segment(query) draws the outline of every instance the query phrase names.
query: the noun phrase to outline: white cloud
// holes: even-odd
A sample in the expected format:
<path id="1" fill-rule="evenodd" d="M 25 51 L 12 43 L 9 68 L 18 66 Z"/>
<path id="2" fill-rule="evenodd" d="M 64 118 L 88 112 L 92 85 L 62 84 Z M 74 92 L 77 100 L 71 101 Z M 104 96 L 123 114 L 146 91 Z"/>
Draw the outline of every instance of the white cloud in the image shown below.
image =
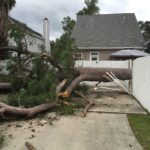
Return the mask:
<path id="1" fill-rule="evenodd" d="M 62 32 L 61 23 L 62 19 L 66 16 L 71 16 L 69 17 L 75 18 L 76 17 L 76 13 L 84 7 L 84 0 L 53 0 L 55 1 L 49 0 L 16 0 L 17 2 L 16 6 L 11 12 L 11 16 L 12 16 L 20 21 L 24 22 L 33 29 L 41 33 L 42 33 L 42 19 L 45 17 L 49 18 L 50 22 L 50 26 L 51 32 L 50 30 L 51 35 L 51 39 L 55 39 L 55 38 L 60 36 Z M 138 20 L 150 20 L 150 11 L 149 7 L 150 5 L 150 1 L 148 0 L 99 0 L 99 4 L 101 11 L 101 13 L 125 13 L 134 12 L 136 15 Z"/>

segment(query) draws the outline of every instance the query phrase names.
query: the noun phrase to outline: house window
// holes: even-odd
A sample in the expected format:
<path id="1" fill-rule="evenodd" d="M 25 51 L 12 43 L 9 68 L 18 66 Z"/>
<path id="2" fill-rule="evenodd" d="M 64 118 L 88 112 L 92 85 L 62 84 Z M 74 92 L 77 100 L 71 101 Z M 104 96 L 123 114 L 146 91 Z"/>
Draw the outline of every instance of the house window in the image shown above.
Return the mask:
<path id="1" fill-rule="evenodd" d="M 90 56 L 91 61 L 99 61 L 99 52 L 92 52 L 91 51 Z"/>
<path id="2" fill-rule="evenodd" d="M 78 53 L 74 54 L 75 61 L 76 60 L 82 60 L 83 58 L 83 54 L 81 53 Z"/>

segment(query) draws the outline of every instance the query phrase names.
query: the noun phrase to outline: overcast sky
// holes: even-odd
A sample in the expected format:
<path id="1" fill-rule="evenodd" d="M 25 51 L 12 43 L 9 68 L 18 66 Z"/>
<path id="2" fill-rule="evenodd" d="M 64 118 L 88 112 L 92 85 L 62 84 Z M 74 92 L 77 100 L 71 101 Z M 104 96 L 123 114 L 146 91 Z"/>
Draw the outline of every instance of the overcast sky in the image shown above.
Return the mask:
<path id="1" fill-rule="evenodd" d="M 76 15 L 75 14 L 84 7 L 84 0 L 16 0 L 17 3 L 15 7 L 10 13 L 11 16 L 20 21 L 25 23 L 34 30 L 40 33 L 42 33 L 42 19 L 46 17 L 50 20 L 50 39 L 53 40 L 58 37 L 62 34 L 62 28 L 61 23 L 62 19 L 66 16 L 69 16 L 75 19 Z M 150 10 L 149 8 L 150 4 L 150 0 L 99 0 L 99 6 L 101 10 L 100 12 L 101 14 L 114 13 L 132 13 L 134 12 L 137 18 L 137 20 L 141 20 L 145 21 L 146 20 L 150 20 Z"/>

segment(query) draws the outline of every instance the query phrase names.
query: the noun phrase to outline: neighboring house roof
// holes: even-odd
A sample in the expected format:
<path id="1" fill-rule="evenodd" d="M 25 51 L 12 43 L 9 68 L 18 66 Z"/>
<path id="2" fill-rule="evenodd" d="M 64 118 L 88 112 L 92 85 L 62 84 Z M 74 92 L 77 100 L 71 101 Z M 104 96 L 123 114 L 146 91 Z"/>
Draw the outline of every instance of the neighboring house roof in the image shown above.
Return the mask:
<path id="1" fill-rule="evenodd" d="M 77 17 L 77 21 L 75 25 L 72 33 L 72 37 L 76 39 L 75 40 L 76 44 L 79 49 L 105 49 L 109 48 L 113 49 L 118 48 L 124 49 L 122 48 L 133 48 L 142 49 L 143 47 L 143 41 L 144 41 L 141 33 L 135 16 L 134 13 L 123 13 L 121 14 L 109 14 L 91 15 L 79 16 Z"/>
<path id="2" fill-rule="evenodd" d="M 9 17 L 10 22 L 15 24 L 26 31 L 26 32 L 31 33 L 31 34 L 39 37 L 42 38 L 42 34 L 39 33 L 35 31 L 26 25 L 26 24 L 19 21 L 11 17 Z"/>
<path id="3" fill-rule="evenodd" d="M 119 58 L 117 57 L 121 58 L 132 57 L 138 57 L 149 56 L 149 54 L 143 51 L 130 49 L 125 49 L 127 50 L 121 50 L 111 54 L 110 57 L 112 57 L 116 58 L 114 57 Z"/>

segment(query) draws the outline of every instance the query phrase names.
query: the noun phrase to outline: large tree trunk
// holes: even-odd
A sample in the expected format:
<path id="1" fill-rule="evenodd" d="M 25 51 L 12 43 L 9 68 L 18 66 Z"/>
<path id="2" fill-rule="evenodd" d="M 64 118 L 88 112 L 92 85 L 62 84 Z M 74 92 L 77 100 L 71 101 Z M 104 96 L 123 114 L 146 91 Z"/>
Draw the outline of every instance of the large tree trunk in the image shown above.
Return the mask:
<path id="1" fill-rule="evenodd" d="M 7 17 L 6 8 L 4 6 L 0 6 L 0 47 L 3 47 L 7 45 Z"/>
<path id="2" fill-rule="evenodd" d="M 106 82 L 110 82 L 103 76 L 108 72 L 112 72 L 118 79 L 123 80 L 130 80 L 132 77 L 132 73 L 130 69 L 111 68 L 77 68 L 79 69 L 75 69 L 76 75 L 78 75 L 71 83 L 65 91 L 66 92 L 59 93 L 61 88 L 63 87 L 66 81 L 65 80 L 60 83 L 56 90 L 56 94 L 58 97 L 67 98 L 71 95 L 72 92 L 81 81 L 93 81 Z M 56 101 L 52 103 L 48 103 L 42 104 L 41 105 L 30 108 L 22 108 L 10 106 L 6 104 L 2 103 L 0 103 L 0 115 L 4 118 L 5 118 L 5 114 L 9 114 L 17 116 L 24 116 L 31 117 L 38 113 L 45 111 L 49 109 L 57 104 L 58 100 L 56 100 Z"/>
<path id="3" fill-rule="evenodd" d="M 8 46 L 7 45 L 7 12 L 5 6 L 2 4 L 0 7 L 0 47 Z M 6 54 L 6 52 L 1 52 L 0 50 L 0 59 L 4 59 Z"/>
<path id="4" fill-rule="evenodd" d="M 76 75 L 78 75 L 71 83 L 65 91 L 66 92 L 63 92 L 59 93 L 59 97 L 66 98 L 68 98 L 71 94 L 72 92 L 81 81 L 90 81 L 107 82 L 111 82 L 105 78 L 104 75 L 106 75 L 106 72 L 112 72 L 118 79 L 123 80 L 130 80 L 132 78 L 132 74 L 131 69 L 127 69 L 113 68 L 77 68 L 79 69 L 75 69 Z"/>

